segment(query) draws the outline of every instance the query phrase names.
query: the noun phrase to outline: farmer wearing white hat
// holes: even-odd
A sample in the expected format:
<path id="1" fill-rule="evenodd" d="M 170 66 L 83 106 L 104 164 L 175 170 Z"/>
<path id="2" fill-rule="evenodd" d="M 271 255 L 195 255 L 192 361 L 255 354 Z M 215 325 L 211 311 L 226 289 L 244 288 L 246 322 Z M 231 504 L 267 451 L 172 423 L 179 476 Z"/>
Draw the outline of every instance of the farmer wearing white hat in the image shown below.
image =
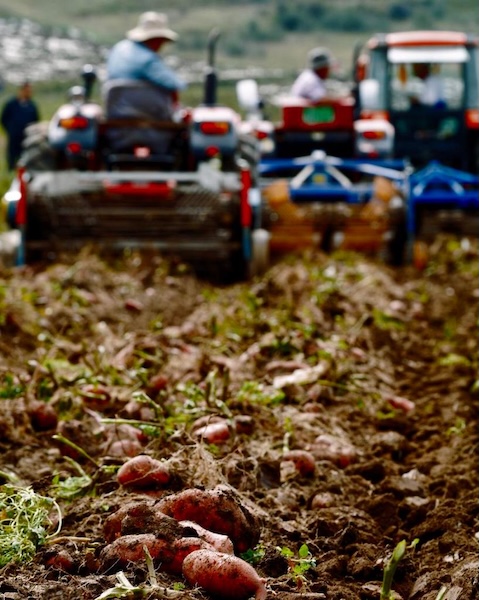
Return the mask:
<path id="1" fill-rule="evenodd" d="M 124 79 L 139 80 L 151 83 L 167 91 L 175 94 L 186 87 L 186 83 L 166 64 L 159 54 L 159 52 L 165 43 L 177 41 L 178 35 L 168 27 L 168 15 L 150 11 L 140 15 L 137 26 L 127 32 L 126 38 L 117 43 L 110 51 L 107 62 L 107 80 Z"/>
<path id="2" fill-rule="evenodd" d="M 330 53 L 328 49 L 319 47 L 311 50 L 308 54 L 308 67 L 302 71 L 293 84 L 291 91 L 292 95 L 306 99 L 315 102 L 323 98 L 327 93 L 325 81 L 328 78 L 332 61 Z"/>

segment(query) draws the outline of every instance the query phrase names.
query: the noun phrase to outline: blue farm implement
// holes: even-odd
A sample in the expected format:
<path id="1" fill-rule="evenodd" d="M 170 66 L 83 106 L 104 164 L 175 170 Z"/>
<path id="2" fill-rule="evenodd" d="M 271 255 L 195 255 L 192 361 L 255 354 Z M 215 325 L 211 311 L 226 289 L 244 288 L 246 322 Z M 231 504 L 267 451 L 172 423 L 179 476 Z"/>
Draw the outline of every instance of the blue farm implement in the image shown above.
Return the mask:
<path id="1" fill-rule="evenodd" d="M 434 163 L 416 171 L 406 160 L 392 160 L 343 159 L 316 152 L 310 156 L 288 159 L 264 159 L 260 164 L 261 185 L 266 202 L 270 209 L 269 220 L 272 253 L 304 248 L 320 248 L 325 251 L 341 248 L 382 256 L 388 263 L 397 265 L 413 260 L 417 245 L 429 244 L 439 233 L 467 236 L 477 236 L 479 221 L 478 176 Z"/>

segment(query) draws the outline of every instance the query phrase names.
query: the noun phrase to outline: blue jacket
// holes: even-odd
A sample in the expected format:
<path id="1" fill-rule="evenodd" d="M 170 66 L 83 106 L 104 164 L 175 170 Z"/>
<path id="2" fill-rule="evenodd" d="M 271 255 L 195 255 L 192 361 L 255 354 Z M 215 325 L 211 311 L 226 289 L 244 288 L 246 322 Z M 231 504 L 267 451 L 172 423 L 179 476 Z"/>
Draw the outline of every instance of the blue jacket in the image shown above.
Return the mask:
<path id="1" fill-rule="evenodd" d="M 186 88 L 186 83 L 169 67 L 165 63 L 158 53 L 153 51 L 141 43 L 132 41 L 128 39 L 124 39 L 116 44 L 110 51 L 107 61 L 107 79 L 130 79 L 147 81 L 160 87 L 170 91 L 178 91 Z"/>
<path id="2" fill-rule="evenodd" d="M 18 98 L 14 97 L 7 101 L 3 108 L 1 115 L 1 122 L 5 130 L 9 136 L 20 143 L 23 138 L 25 128 L 30 124 L 39 121 L 39 112 L 35 103 L 31 100 L 20 101 Z"/>

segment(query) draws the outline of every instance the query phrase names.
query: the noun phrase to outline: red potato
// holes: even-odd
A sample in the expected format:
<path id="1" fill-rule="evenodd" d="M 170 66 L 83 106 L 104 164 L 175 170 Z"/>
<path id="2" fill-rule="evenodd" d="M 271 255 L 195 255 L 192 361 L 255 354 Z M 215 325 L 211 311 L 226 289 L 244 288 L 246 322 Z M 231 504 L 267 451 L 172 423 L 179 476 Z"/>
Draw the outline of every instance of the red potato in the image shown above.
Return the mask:
<path id="1" fill-rule="evenodd" d="M 224 485 L 219 485 L 211 490 L 204 490 L 193 488 L 184 490 L 178 493 L 162 498 L 157 505 L 157 509 L 181 521 L 187 520 L 193 521 L 210 531 L 228 536 L 237 552 L 244 552 L 258 543 L 260 536 L 260 523 L 256 514 L 243 504 L 239 495 L 234 489 Z"/>
<path id="2" fill-rule="evenodd" d="M 254 420 L 251 416 L 247 415 L 237 415 L 233 418 L 236 433 L 241 434 L 250 435 L 253 433 L 255 426 Z"/>
<path id="3" fill-rule="evenodd" d="M 185 537 L 178 539 L 173 543 L 174 557 L 168 567 L 172 573 L 178 574 L 182 573 L 182 569 L 185 559 L 193 552 L 200 550 L 207 550 L 212 552 L 216 552 L 215 548 L 203 539 L 196 537 Z"/>
<path id="4" fill-rule="evenodd" d="M 140 301 L 136 299 L 132 298 L 128 298 L 127 300 L 126 298 L 124 305 L 127 310 L 134 312 L 142 312 L 144 309 L 144 304 Z"/>
<path id="5" fill-rule="evenodd" d="M 183 575 L 190 585 L 202 587 L 209 595 L 226 600 L 246 600 L 252 596 L 257 600 L 264 600 L 266 596 L 265 582 L 251 565 L 237 556 L 204 549 L 192 552 L 185 557 L 182 569 Z"/>
<path id="6" fill-rule="evenodd" d="M 144 421 L 154 421 L 156 417 L 155 412 L 152 407 L 144 404 L 144 403 L 133 400 L 130 400 L 123 408 L 120 414 L 128 419 L 132 419 Z"/>
<path id="7" fill-rule="evenodd" d="M 136 516 L 143 516 L 144 521 L 151 517 L 151 515 L 154 511 L 151 503 L 144 501 L 132 502 L 122 506 L 119 509 L 107 516 L 103 523 L 103 533 L 105 540 L 109 543 L 122 535 L 121 529 L 123 520 L 129 515 Z"/>
<path id="8" fill-rule="evenodd" d="M 118 458 L 134 457 L 138 455 L 143 451 L 143 447 L 138 441 L 134 440 L 117 440 L 109 444 L 105 449 L 105 455 Z"/>
<path id="9" fill-rule="evenodd" d="M 406 398 L 399 396 L 394 395 L 386 397 L 387 402 L 394 408 L 402 411 L 406 414 L 412 413 L 415 409 L 415 403 Z"/>
<path id="10" fill-rule="evenodd" d="M 225 420 L 208 424 L 193 431 L 193 435 L 197 438 L 202 440 L 210 444 L 220 444 L 228 440 L 231 436 L 231 432 L 229 424 Z"/>
<path id="11" fill-rule="evenodd" d="M 112 400 L 110 390 L 105 386 L 98 384 L 87 384 L 80 389 L 79 392 L 82 397 L 84 405 L 89 408 L 101 412 L 110 407 Z"/>
<path id="12" fill-rule="evenodd" d="M 68 551 L 64 549 L 57 550 L 59 551 L 52 550 L 44 564 L 55 571 L 59 571 L 67 573 L 73 573 L 76 568 L 75 562 L 71 555 Z"/>
<path id="13" fill-rule="evenodd" d="M 103 524 L 103 535 L 109 544 L 120 536 L 141 533 L 153 533 L 158 537 L 162 537 L 166 539 L 174 539 L 185 537 L 184 527 L 178 523 L 175 519 L 162 513 L 156 509 L 155 505 L 146 501 L 139 501 L 126 504 L 110 515 L 106 518 Z"/>
<path id="14" fill-rule="evenodd" d="M 197 537 L 173 539 L 162 538 L 150 533 L 145 533 L 121 536 L 105 547 L 100 554 L 101 568 L 105 571 L 124 569 L 129 563 L 139 563 L 145 561 L 145 548 L 147 549 L 157 567 L 164 572 L 172 574 L 181 574 L 183 561 L 188 554 L 199 549 L 215 550 L 207 542 Z"/>
<path id="15" fill-rule="evenodd" d="M 197 418 L 191 425 L 191 431 L 195 431 L 200 428 L 213 423 L 223 422 L 225 421 L 224 417 L 218 415 L 214 415 L 208 414 Z"/>
<path id="16" fill-rule="evenodd" d="M 170 480 L 170 474 L 167 466 L 163 463 L 147 455 L 139 455 L 130 459 L 119 468 L 117 475 L 117 480 L 120 485 L 136 488 L 155 488 L 164 486 L 168 484 Z"/>
<path id="17" fill-rule="evenodd" d="M 107 444 L 119 440 L 132 440 L 137 441 L 141 443 L 147 443 L 149 438 L 142 430 L 138 428 L 128 424 L 123 423 L 119 425 L 111 425 L 107 426 L 106 430 Z"/>
<path id="18" fill-rule="evenodd" d="M 305 450 L 301 450 L 297 449 L 288 451 L 283 454 L 281 461 L 292 462 L 295 468 L 299 474 L 305 477 L 313 476 L 316 470 L 316 462 L 314 456 L 309 452 Z"/>
<path id="19" fill-rule="evenodd" d="M 150 378 L 148 382 L 148 391 L 153 392 L 159 392 L 166 389 L 169 383 L 169 379 L 164 374 L 158 373 Z"/>
<path id="20" fill-rule="evenodd" d="M 314 441 L 309 450 L 312 453 L 316 460 L 329 460 L 341 468 L 344 468 L 351 464 L 356 459 L 357 453 L 356 449 L 349 443 L 345 440 L 328 434 L 320 434 Z"/>
<path id="21" fill-rule="evenodd" d="M 193 521 L 180 521 L 179 524 L 184 527 L 184 535 L 187 535 L 188 530 L 193 530 L 199 537 L 207 542 L 219 552 L 230 554 L 234 554 L 234 549 L 232 541 L 226 535 L 215 533 L 205 529 Z"/>
<path id="22" fill-rule="evenodd" d="M 46 431 L 56 429 L 58 424 L 58 414 L 53 406 L 42 401 L 35 400 L 29 403 L 28 408 L 28 413 L 32 427 L 36 431 Z"/>

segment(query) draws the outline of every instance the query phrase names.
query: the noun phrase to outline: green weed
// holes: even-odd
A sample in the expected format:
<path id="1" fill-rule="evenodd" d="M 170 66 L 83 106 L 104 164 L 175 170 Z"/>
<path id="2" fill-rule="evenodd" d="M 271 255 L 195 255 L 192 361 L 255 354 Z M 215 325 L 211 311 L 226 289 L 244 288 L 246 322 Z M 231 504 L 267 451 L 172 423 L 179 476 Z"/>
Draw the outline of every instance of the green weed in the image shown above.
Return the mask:
<path id="1" fill-rule="evenodd" d="M 414 548 L 420 540 L 416 539 L 407 547 L 404 539 L 396 545 L 384 569 L 383 580 L 380 597 L 380 600 L 392 600 L 393 598 L 392 584 L 397 567 L 399 563 L 404 556 L 407 548 Z"/>
<path id="2" fill-rule="evenodd" d="M 60 508 L 53 499 L 39 495 L 30 488 L 19 487 L 7 484 L 0 487 L 0 568 L 12 562 L 29 562 L 35 554 L 39 546 L 43 545 L 49 537 L 48 529 L 52 522 L 50 518 L 51 511 L 56 510 L 59 516 L 57 530 L 51 535 L 56 535 L 60 529 L 62 521 Z"/>
<path id="3" fill-rule="evenodd" d="M 305 573 L 316 566 L 316 561 L 313 557 L 306 544 L 302 544 L 297 553 L 296 553 L 287 547 L 278 548 L 281 555 L 287 559 L 289 567 L 289 572 L 297 583 L 298 584 L 304 579 Z"/>

